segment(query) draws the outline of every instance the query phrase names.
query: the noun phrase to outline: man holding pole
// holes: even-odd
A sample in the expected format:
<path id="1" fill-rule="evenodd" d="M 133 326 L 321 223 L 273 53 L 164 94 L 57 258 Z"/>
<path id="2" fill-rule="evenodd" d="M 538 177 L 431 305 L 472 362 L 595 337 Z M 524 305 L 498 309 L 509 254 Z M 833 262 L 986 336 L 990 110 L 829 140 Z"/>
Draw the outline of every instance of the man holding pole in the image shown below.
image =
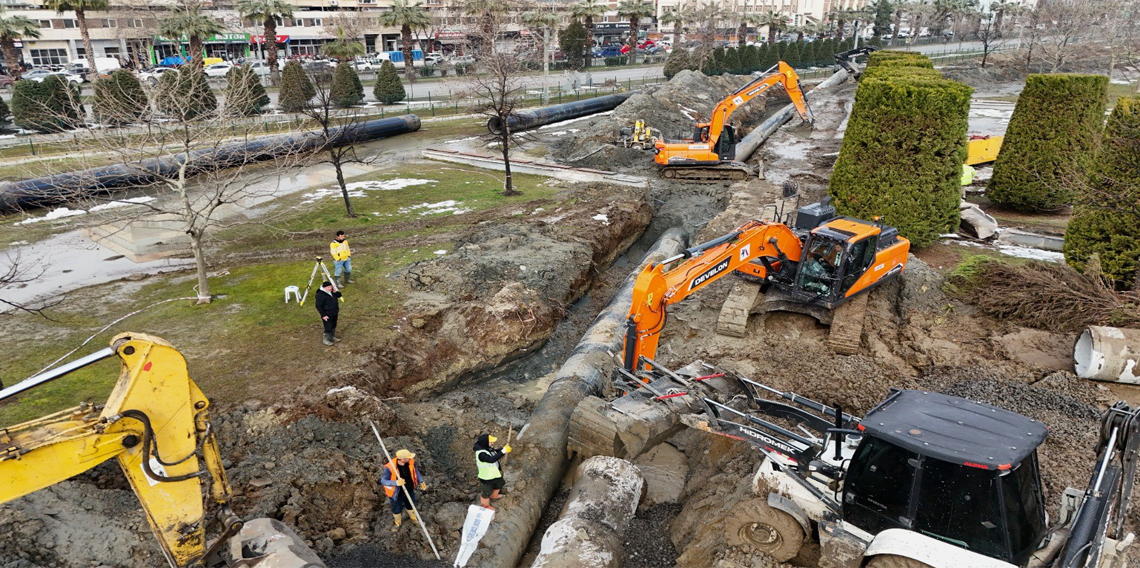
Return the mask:
<path id="1" fill-rule="evenodd" d="M 391 530 L 395 533 L 401 527 L 403 513 L 406 509 L 412 521 L 419 522 L 413 504 L 416 500 L 415 489 L 426 490 L 427 486 L 425 481 L 415 464 L 415 454 L 406 449 L 401 449 L 396 452 L 395 458 L 387 463 L 383 471 L 381 480 L 385 493 L 389 499 L 394 517 L 394 526 Z"/>

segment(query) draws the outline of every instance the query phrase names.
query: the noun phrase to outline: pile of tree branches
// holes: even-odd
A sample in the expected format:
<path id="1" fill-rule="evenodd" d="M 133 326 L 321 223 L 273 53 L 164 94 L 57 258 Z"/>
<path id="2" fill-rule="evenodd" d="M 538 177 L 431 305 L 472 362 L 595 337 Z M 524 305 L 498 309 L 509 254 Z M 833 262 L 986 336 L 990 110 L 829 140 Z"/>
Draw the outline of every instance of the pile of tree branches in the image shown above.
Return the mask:
<path id="1" fill-rule="evenodd" d="M 1042 262 L 1015 264 L 984 256 L 975 256 L 962 263 L 950 277 L 947 288 L 952 295 L 996 319 L 1052 331 L 1078 331 L 1090 325 L 1105 325 L 1121 327 L 1140 327 L 1140 289 L 1129 292 L 1117 292 L 1092 270 L 1082 275 L 1066 265 Z"/>

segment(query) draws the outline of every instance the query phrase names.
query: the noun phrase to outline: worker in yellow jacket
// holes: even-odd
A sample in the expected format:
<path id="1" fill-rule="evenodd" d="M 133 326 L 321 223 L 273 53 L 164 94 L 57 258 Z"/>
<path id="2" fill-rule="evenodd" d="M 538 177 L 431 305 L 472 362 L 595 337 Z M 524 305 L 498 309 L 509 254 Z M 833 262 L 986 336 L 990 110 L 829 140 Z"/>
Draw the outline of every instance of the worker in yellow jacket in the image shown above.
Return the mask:
<path id="1" fill-rule="evenodd" d="M 351 278 L 352 265 L 351 267 L 351 253 L 345 232 L 342 230 L 337 231 L 335 240 L 330 243 L 330 249 L 334 262 L 334 277 L 339 288 L 348 283 L 355 283 Z M 342 271 L 344 275 L 343 281 L 341 278 Z"/>

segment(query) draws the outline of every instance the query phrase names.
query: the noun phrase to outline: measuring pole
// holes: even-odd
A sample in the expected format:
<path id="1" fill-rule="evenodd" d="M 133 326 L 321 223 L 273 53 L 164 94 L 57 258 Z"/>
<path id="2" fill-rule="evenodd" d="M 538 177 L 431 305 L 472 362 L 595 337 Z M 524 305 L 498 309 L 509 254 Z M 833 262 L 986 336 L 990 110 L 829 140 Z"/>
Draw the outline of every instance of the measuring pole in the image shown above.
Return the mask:
<path id="1" fill-rule="evenodd" d="M 406 485 L 398 486 L 403 489 L 404 494 L 412 508 L 427 540 L 437 560 L 442 560 L 427 529 L 409 492 Z M 369 419 L 368 421 L 381 446 L 388 463 L 393 462 L 380 435 L 374 423 Z M 395 473 L 397 480 L 400 480 L 398 466 Z"/>

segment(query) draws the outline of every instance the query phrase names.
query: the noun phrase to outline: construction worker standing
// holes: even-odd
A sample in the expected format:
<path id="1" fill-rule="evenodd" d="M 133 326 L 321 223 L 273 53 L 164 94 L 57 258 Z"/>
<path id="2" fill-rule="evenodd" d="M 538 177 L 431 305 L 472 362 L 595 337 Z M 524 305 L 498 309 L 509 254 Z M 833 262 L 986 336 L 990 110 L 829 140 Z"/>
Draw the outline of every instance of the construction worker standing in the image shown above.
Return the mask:
<path id="1" fill-rule="evenodd" d="M 331 282 L 325 280 L 316 294 L 315 306 L 322 320 L 323 328 L 323 343 L 329 346 L 334 345 L 334 341 L 341 341 L 335 334 L 339 311 L 339 305 L 338 300 L 343 296 L 339 290 L 335 290 Z"/>
<path id="2" fill-rule="evenodd" d="M 345 232 L 342 230 L 337 231 L 335 240 L 330 243 L 330 249 L 334 262 L 334 278 L 336 279 L 338 287 L 342 287 L 346 283 L 355 283 L 351 278 L 352 265 L 351 267 L 351 253 Z M 341 280 L 342 271 L 345 279 Z"/>
<path id="3" fill-rule="evenodd" d="M 396 452 L 395 459 L 387 463 L 383 471 L 381 480 L 385 493 L 389 499 L 394 519 L 393 533 L 398 530 L 402 522 L 402 514 L 406 509 L 412 521 L 418 521 L 411 504 L 417 501 L 415 493 L 417 488 L 422 491 L 427 489 L 426 480 L 421 475 L 415 464 L 415 454 L 406 449 L 401 449 Z"/>
<path id="4" fill-rule="evenodd" d="M 499 462 L 507 454 L 511 453 L 511 446 L 507 445 L 500 450 L 491 446 L 498 440 L 493 435 L 483 434 L 477 440 L 473 447 L 479 479 L 481 484 L 481 506 L 488 509 L 495 510 L 490 504 L 490 499 L 498 499 L 502 497 L 500 491 L 505 485 Z"/>

